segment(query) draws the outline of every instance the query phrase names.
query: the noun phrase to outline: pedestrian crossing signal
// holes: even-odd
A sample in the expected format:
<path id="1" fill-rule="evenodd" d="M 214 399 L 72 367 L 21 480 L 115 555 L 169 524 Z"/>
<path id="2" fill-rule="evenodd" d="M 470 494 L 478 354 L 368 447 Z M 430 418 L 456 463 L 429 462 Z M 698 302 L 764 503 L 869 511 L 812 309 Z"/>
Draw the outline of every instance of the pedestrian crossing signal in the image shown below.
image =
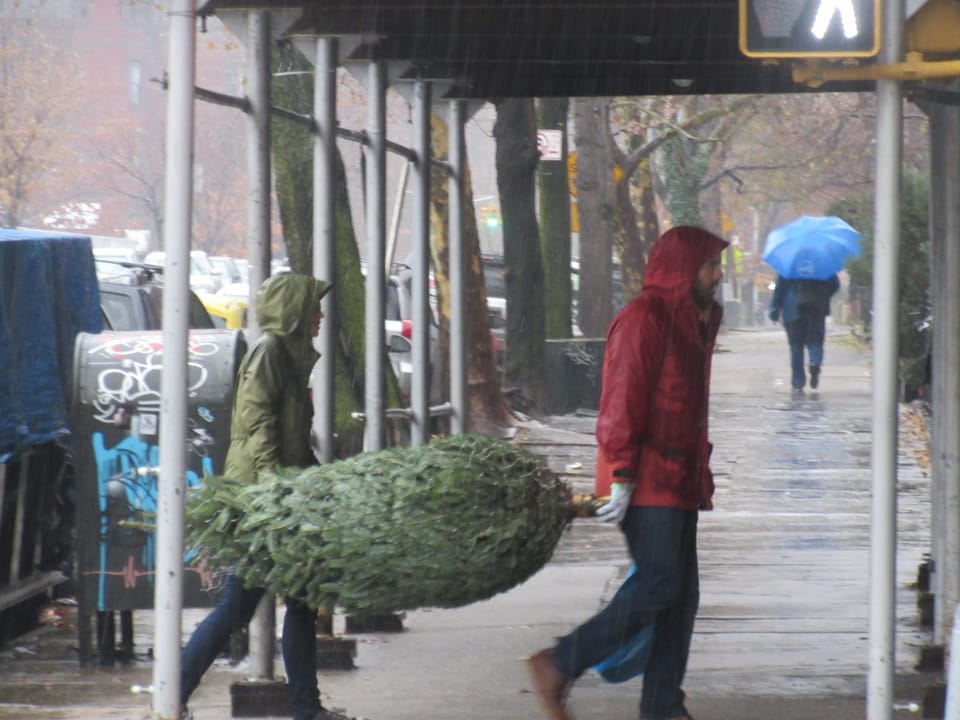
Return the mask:
<path id="1" fill-rule="evenodd" d="M 816 58 L 872 57 L 878 53 L 880 42 L 880 16 L 881 0 L 739 0 L 739 38 L 741 51 L 749 57 Z"/>

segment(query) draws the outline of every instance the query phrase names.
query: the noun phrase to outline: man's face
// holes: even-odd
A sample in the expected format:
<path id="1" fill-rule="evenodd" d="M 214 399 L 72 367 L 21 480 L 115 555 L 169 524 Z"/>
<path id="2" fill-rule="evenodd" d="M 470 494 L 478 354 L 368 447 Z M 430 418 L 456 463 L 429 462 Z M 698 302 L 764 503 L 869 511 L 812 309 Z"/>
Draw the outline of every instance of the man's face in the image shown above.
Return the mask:
<path id="1" fill-rule="evenodd" d="M 319 330 L 324 314 L 321 309 L 317 308 L 316 312 L 312 320 L 311 331 L 311 337 L 315 337 L 319 331 Z"/>
<path id="2" fill-rule="evenodd" d="M 706 307 L 713 298 L 723 275 L 721 263 L 721 255 L 718 253 L 706 261 L 697 273 L 693 287 L 693 293 L 696 303 L 701 307 Z"/>

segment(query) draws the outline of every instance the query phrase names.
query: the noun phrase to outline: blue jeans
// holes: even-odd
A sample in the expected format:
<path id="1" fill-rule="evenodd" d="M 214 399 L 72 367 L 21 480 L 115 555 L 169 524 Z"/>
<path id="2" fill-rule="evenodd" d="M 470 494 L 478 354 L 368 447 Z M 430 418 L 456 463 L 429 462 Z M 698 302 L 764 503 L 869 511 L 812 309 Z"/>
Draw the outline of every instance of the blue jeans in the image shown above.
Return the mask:
<path id="1" fill-rule="evenodd" d="M 697 512 L 672 508 L 631 506 L 620 526 L 637 569 L 623 584 L 606 607 L 559 641 L 554 649 L 554 658 L 559 669 L 567 676 L 575 678 L 608 656 L 624 642 L 652 622 L 654 633 L 650 659 L 644 678 L 639 715 L 650 720 L 662 720 L 685 714 L 681 686 L 685 673 L 695 618 L 699 602 L 699 582 L 697 552 Z"/>
<path id="2" fill-rule="evenodd" d="M 823 360 L 825 333 L 825 318 L 821 315 L 812 316 L 805 314 L 801 314 L 798 320 L 785 324 L 786 331 L 790 348 L 791 364 L 791 382 L 793 388 L 802 389 L 806 383 L 806 376 L 804 370 L 804 353 L 805 347 L 809 355 L 809 365 L 821 367 Z"/>
<path id="3" fill-rule="evenodd" d="M 185 706 L 190 696 L 199 684 L 203 675 L 227 644 L 232 633 L 244 627 L 249 623 L 264 592 L 264 588 L 245 588 L 241 579 L 231 574 L 216 606 L 194 631 L 181 656 L 181 704 Z M 282 650 L 287 676 L 291 707 L 296 720 L 307 720 L 321 710 L 316 669 L 316 612 L 295 599 L 287 598 L 282 637 Z"/>

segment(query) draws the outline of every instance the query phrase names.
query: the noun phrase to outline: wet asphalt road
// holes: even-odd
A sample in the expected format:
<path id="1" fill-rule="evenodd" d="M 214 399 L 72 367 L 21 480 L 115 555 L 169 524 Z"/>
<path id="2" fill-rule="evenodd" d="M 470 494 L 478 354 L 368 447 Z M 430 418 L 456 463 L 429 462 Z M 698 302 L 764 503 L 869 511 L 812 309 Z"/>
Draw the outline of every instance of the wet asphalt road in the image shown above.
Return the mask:
<path id="1" fill-rule="evenodd" d="M 711 409 L 716 511 L 700 516 L 701 603 L 685 689 L 697 720 L 852 720 L 862 718 L 867 668 L 868 569 L 870 506 L 870 357 L 840 328 L 831 331 L 820 391 L 797 399 L 790 396 L 785 338 L 779 328 L 723 332 L 714 362 Z M 357 635 L 356 670 L 321 672 L 320 682 L 326 704 L 371 720 L 534 720 L 540 717 L 521 660 L 596 611 L 615 590 L 628 563 L 618 531 L 593 519 L 575 521 L 546 568 L 518 588 L 485 602 L 454 610 L 422 610 L 406 615 L 404 633 Z M 137 612 L 137 663 L 109 670 L 79 669 L 74 656 L 75 637 L 68 629 L 45 628 L 0 651 L 0 718 L 109 718 L 138 720 L 149 714 L 149 698 L 128 692 L 132 684 L 150 684 L 151 612 Z M 917 626 L 916 593 L 910 586 L 929 544 L 929 480 L 917 459 L 915 436 L 901 441 L 899 485 L 897 700 L 915 701 L 931 678 L 913 672 L 919 646 L 929 642 L 929 632 Z M 579 493 L 592 490 L 594 417 L 571 415 L 522 422 L 517 440 L 545 456 Z M 635 717 L 640 679 L 613 686 L 588 673 L 572 689 L 571 706 L 579 719 L 622 720 Z M 244 679 L 245 667 L 218 662 L 190 703 L 198 720 L 230 717 L 229 684 Z M 206 611 L 187 611 L 183 628 L 187 633 Z M 920 715 L 898 711 L 897 719 Z"/>

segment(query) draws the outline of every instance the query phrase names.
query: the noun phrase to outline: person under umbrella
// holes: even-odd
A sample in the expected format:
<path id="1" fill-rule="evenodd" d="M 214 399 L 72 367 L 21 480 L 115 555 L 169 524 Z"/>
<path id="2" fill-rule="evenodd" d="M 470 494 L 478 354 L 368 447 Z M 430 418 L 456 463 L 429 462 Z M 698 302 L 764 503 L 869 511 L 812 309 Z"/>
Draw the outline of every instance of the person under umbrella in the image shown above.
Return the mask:
<path id="1" fill-rule="evenodd" d="M 778 274 L 775 288 L 769 308 L 769 318 L 776 323 L 782 319 L 789 343 L 791 368 L 791 385 L 795 393 L 801 393 L 806 385 L 806 376 L 804 368 L 805 354 L 809 362 L 810 387 L 817 390 L 823 361 L 826 330 L 825 320 L 830 311 L 830 299 L 839 289 L 839 279 L 835 273 L 825 280 L 786 278 Z"/>
<path id="2" fill-rule="evenodd" d="M 829 313 L 830 299 L 839 289 L 838 274 L 848 258 L 859 256 L 862 234 L 838 216 L 802 216 L 769 232 L 762 257 L 778 274 L 768 313 L 773 322 L 783 321 L 790 347 L 791 367 L 791 383 L 794 393 L 802 393 L 807 379 L 804 370 L 805 352 L 808 356 L 811 388 L 818 389 L 822 364 L 826 317 Z"/>

